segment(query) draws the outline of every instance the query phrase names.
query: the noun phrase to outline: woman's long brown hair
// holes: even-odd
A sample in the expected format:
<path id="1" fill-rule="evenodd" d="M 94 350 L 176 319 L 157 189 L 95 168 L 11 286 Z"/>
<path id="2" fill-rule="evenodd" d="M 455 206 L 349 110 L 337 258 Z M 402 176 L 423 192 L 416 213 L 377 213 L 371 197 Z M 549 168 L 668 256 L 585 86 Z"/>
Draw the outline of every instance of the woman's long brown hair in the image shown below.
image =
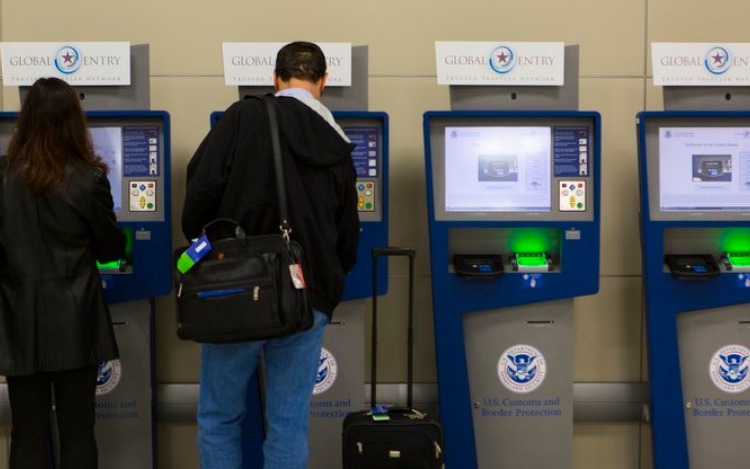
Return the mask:
<path id="1" fill-rule="evenodd" d="M 107 165 L 94 153 L 84 114 L 76 92 L 64 81 L 57 78 L 41 78 L 36 81 L 30 89 L 21 109 L 15 131 L 10 141 L 7 154 L 9 166 L 15 166 L 23 173 L 30 191 L 37 195 L 48 195 L 64 180 L 66 163 L 77 160 L 107 172 Z"/>

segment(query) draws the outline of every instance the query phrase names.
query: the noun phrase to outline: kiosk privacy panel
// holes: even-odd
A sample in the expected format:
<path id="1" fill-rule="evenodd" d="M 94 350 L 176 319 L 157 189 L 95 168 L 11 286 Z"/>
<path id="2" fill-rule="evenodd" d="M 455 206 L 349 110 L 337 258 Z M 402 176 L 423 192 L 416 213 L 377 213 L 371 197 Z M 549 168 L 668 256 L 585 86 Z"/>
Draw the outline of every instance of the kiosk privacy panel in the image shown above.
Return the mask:
<path id="1" fill-rule="evenodd" d="M 640 113 L 637 118 L 641 201 L 642 246 L 651 400 L 654 468 L 686 468 L 743 467 L 748 464 L 741 452 L 732 450 L 744 444 L 750 407 L 750 315 L 746 304 L 750 302 L 750 155 L 750 112 L 674 111 Z"/>
<path id="2" fill-rule="evenodd" d="M 446 465 L 458 467 L 569 467 L 572 463 L 572 298 L 598 292 L 600 234 L 599 229 L 600 117 L 597 112 L 569 111 L 431 111 L 424 114 L 427 187 L 440 419 L 444 425 Z"/>

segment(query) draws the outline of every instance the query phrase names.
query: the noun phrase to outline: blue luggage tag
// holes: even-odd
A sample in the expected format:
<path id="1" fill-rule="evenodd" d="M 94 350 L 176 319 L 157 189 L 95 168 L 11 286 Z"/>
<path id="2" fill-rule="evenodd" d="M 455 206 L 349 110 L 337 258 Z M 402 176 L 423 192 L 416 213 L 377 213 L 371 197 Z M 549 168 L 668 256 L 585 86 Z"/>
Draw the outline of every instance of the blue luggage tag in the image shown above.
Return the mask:
<path id="1" fill-rule="evenodd" d="M 177 262 L 177 268 L 179 272 L 183 274 L 187 272 L 207 254 L 211 251 L 211 245 L 205 234 L 192 243 L 190 247 L 182 253 Z"/>

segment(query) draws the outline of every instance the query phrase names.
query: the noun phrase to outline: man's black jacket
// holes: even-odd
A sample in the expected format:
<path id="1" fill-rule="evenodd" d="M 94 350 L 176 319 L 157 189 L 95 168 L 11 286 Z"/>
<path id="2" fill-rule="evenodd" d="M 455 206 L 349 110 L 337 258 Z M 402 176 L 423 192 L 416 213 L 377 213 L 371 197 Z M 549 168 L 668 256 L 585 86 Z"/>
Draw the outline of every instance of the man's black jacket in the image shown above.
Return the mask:
<path id="1" fill-rule="evenodd" d="M 313 307 L 330 316 L 341 298 L 345 275 L 355 263 L 359 233 L 355 171 L 351 157 L 352 146 L 322 117 L 299 100 L 289 97 L 277 97 L 276 101 L 292 238 L 302 245 L 312 277 L 307 279 Z M 200 145 L 187 167 L 187 188 L 182 218 L 183 231 L 188 240 L 198 237 L 204 225 L 217 218 L 230 218 L 240 223 L 248 235 L 278 233 L 279 219 L 268 115 L 262 99 L 248 98 L 231 105 Z"/>

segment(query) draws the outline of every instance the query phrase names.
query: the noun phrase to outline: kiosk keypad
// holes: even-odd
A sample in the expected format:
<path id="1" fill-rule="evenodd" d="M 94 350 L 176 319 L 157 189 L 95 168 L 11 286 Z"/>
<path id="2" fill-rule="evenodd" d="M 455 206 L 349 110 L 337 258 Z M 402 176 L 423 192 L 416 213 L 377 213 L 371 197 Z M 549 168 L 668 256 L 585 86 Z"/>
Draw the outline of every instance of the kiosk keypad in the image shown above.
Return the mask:
<path id="1" fill-rule="evenodd" d="M 157 186 L 156 181 L 130 181 L 129 202 L 130 212 L 152 212 L 156 211 L 156 200 Z"/>
<path id="2" fill-rule="evenodd" d="M 559 186 L 559 209 L 561 212 L 582 211 L 586 211 L 586 181 L 581 180 L 577 181 L 560 181 Z"/>
<path id="3" fill-rule="evenodd" d="M 376 185 L 376 181 L 372 180 L 358 180 L 357 184 L 358 206 L 358 212 L 375 212 Z"/>

